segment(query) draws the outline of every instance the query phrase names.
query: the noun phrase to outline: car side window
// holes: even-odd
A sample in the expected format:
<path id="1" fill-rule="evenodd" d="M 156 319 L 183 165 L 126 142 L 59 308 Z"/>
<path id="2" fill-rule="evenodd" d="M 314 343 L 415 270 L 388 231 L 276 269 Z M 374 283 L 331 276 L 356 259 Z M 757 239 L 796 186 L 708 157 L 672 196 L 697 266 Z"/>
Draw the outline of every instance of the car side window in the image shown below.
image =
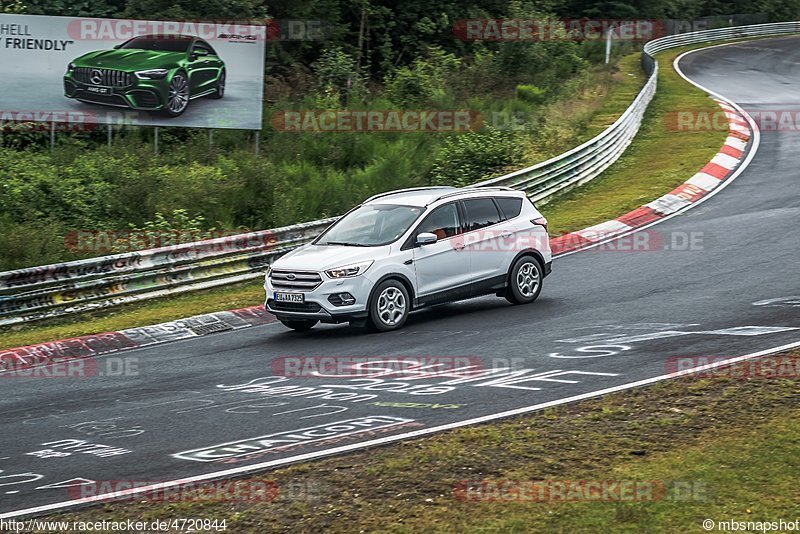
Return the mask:
<path id="1" fill-rule="evenodd" d="M 482 198 L 471 199 L 463 201 L 466 212 L 466 224 L 465 226 L 467 231 L 472 231 L 498 223 L 501 219 L 494 202 L 491 198 L 486 197 Z"/>
<path id="2" fill-rule="evenodd" d="M 198 41 L 193 45 L 192 50 L 194 52 L 198 50 L 202 50 L 206 51 L 209 55 L 216 55 L 212 48 L 211 50 L 211 46 L 203 42 Z"/>
<path id="3" fill-rule="evenodd" d="M 200 44 L 202 44 L 208 51 L 210 55 L 217 55 L 216 51 L 213 48 L 209 43 L 205 42 L 201 42 Z"/>
<path id="4" fill-rule="evenodd" d="M 432 233 L 436 235 L 438 239 L 444 239 L 457 235 L 461 232 L 459 221 L 458 210 L 455 202 L 438 207 L 429 214 L 416 230 L 417 235 L 424 232 Z"/>
<path id="5" fill-rule="evenodd" d="M 500 208 L 504 216 L 504 219 L 511 219 L 516 217 L 521 213 L 522 203 L 522 198 L 514 197 L 496 197 L 495 200 Z"/>

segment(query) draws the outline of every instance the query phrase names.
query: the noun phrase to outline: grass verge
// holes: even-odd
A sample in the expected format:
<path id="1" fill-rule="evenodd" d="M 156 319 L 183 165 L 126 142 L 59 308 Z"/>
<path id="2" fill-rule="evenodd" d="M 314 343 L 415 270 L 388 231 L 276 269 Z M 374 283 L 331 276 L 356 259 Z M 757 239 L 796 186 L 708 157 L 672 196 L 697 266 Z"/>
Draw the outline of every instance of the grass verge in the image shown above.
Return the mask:
<path id="1" fill-rule="evenodd" d="M 720 108 L 703 92 L 695 88 L 682 79 L 673 68 L 672 63 L 677 56 L 692 47 L 663 52 L 657 56 L 660 67 L 657 92 L 644 117 L 641 128 L 634 140 L 617 162 L 600 177 L 541 206 L 541 210 L 550 222 L 551 236 L 578 230 L 611 219 L 636 208 L 670 191 L 688 179 L 714 156 L 724 141 L 728 131 L 702 130 L 675 132 L 668 127 L 669 113 L 679 110 L 714 113 Z M 627 57 L 620 63 L 622 72 L 638 69 L 638 58 Z"/>
<path id="2" fill-rule="evenodd" d="M 797 386 L 800 352 L 761 359 L 762 365 L 679 379 L 495 423 L 460 429 L 417 440 L 272 471 L 268 475 L 285 493 L 271 502 L 165 502 L 116 503 L 56 517 L 60 520 L 93 521 L 145 520 L 200 517 L 227 521 L 229 531 L 240 533 L 290 532 L 676 532 L 700 532 L 702 520 L 768 521 L 793 520 L 800 516 L 796 479 L 800 464 L 796 449 L 800 439 L 800 390 Z M 578 499 L 572 502 L 501 499 L 497 501 L 464 500 L 456 489 L 465 481 L 614 481 L 649 484 L 666 489 L 640 501 L 628 502 Z M 746 369 L 775 369 L 775 375 L 747 373 Z M 307 489 L 303 492 L 285 491 L 291 487 Z"/>
<path id="3" fill-rule="evenodd" d="M 542 210 L 550 222 L 551 235 L 557 235 L 605 221 L 637 207 L 669 191 L 687 179 L 712 158 L 726 137 L 726 131 L 699 131 L 676 133 L 668 130 L 665 118 L 670 111 L 682 109 L 717 111 L 716 104 L 703 93 L 681 79 L 672 67 L 673 58 L 692 47 L 660 53 L 659 88 L 645 116 L 641 130 L 623 156 L 601 177 L 543 206 Z M 253 281 L 236 285 L 80 314 L 64 318 L 51 319 L 4 329 L 0 334 L 0 348 L 20 346 L 81 335 L 146 325 L 219 310 L 257 305 L 264 301 L 260 283 Z M 586 128 L 586 139 L 608 126 L 627 108 L 644 81 L 637 53 L 622 58 L 619 63 L 618 82 L 611 93 L 602 96 L 603 104 L 593 115 Z"/>

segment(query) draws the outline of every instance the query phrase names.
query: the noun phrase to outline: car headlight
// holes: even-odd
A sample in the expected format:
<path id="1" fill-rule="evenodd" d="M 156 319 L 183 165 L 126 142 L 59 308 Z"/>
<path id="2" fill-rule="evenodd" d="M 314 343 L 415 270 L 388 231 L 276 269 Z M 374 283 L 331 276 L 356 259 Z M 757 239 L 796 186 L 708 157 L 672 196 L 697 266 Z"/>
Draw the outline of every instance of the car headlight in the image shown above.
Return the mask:
<path id="1" fill-rule="evenodd" d="M 367 261 L 327 270 L 324 272 L 327 276 L 333 279 L 353 277 L 363 274 L 374 262 L 373 260 Z"/>
<path id="2" fill-rule="evenodd" d="M 163 79 L 167 75 L 168 71 L 167 69 L 152 69 L 150 70 L 139 71 L 135 72 L 136 77 L 140 79 Z"/>
<path id="3" fill-rule="evenodd" d="M 68 64 L 68 72 L 72 72 L 75 68 L 75 64 L 72 62 Z"/>

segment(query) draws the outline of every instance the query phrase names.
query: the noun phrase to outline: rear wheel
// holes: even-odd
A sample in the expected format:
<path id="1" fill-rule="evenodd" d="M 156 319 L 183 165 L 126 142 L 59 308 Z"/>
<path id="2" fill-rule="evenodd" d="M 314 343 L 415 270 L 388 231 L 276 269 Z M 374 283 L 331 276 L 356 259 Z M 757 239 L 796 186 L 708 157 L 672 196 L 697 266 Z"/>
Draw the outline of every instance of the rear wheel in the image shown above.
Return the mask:
<path id="1" fill-rule="evenodd" d="M 543 269 L 540 262 L 534 256 L 523 256 L 514 262 L 509 272 L 508 286 L 506 291 L 505 298 L 513 304 L 524 304 L 532 302 L 538 297 L 542 289 Z"/>
<path id="2" fill-rule="evenodd" d="M 281 320 L 280 322 L 285 326 L 296 331 L 307 331 L 314 327 L 318 322 L 317 320 L 304 320 L 301 319 L 297 320 Z"/>
<path id="3" fill-rule="evenodd" d="M 404 285 L 396 280 L 388 280 L 378 285 L 369 304 L 369 317 L 368 324 L 372 329 L 383 332 L 395 330 L 401 328 L 406 321 L 410 310 L 410 301 L 408 292 Z"/>

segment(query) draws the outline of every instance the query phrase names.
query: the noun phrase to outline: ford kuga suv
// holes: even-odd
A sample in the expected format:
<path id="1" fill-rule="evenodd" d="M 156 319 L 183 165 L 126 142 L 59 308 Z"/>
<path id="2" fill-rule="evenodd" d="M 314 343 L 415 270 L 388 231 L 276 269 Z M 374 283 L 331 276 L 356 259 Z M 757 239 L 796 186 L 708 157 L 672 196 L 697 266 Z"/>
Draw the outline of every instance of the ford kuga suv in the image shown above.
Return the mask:
<path id="1" fill-rule="evenodd" d="M 318 323 L 349 323 L 379 331 L 390 331 L 402 327 L 411 311 L 428 306 L 490 294 L 504 297 L 513 304 L 531 303 L 540 295 L 544 278 L 551 272 L 551 256 L 546 221 L 523 192 L 502 188 L 470 188 L 430 187 L 402 190 L 373 196 L 340 218 L 312 242 L 298 248 L 274 261 L 265 277 L 266 308 L 286 326 L 297 331 L 308 330 Z"/>
<path id="2" fill-rule="evenodd" d="M 159 112 L 171 117 L 179 116 L 188 108 L 190 100 L 207 95 L 217 99 L 224 97 L 226 72 L 224 63 L 209 43 L 197 37 L 178 35 L 168 36 L 143 36 L 135 37 L 109 50 L 95 51 L 82 55 L 69 63 L 64 79 L 65 96 L 89 103 Z"/>

